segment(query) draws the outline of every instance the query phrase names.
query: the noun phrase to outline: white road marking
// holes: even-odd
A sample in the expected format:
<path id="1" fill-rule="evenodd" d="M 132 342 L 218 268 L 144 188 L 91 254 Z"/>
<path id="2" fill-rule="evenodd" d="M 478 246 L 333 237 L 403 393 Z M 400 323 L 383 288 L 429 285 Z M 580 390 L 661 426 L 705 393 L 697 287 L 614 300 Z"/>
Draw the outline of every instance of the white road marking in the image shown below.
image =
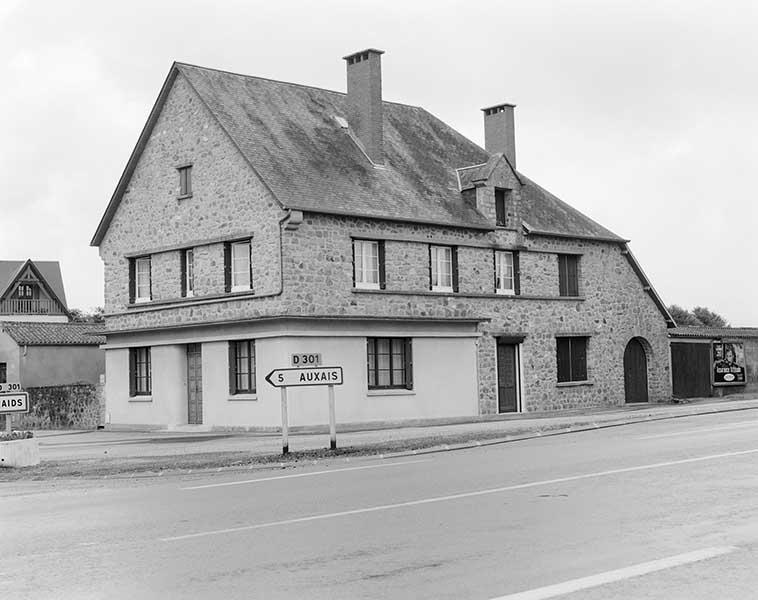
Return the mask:
<path id="1" fill-rule="evenodd" d="M 493 600 L 542 600 L 559 596 L 659 571 L 709 559 L 733 552 L 738 548 L 732 546 L 712 547 L 639 564 L 590 576 L 567 581 L 560 583 L 491 599 Z"/>
<path id="2" fill-rule="evenodd" d="M 696 435 L 703 432 L 708 432 L 725 430 L 743 427 L 754 427 L 758 425 L 758 421 L 752 420 L 753 421 L 728 424 L 724 425 L 705 428 L 692 429 L 681 431 L 658 434 L 654 434 L 643 436 L 639 436 L 635 439 L 656 439 L 686 435 Z"/>
<path id="3" fill-rule="evenodd" d="M 758 453 L 758 448 L 748 450 L 717 454 L 691 458 L 610 470 L 527 483 L 455 494 L 363 508 L 331 513 L 313 515 L 285 520 L 194 533 L 177 536 L 158 538 L 166 542 L 239 532 L 340 517 L 429 504 L 506 492 L 568 482 L 626 473 L 660 468 Z"/>
<path id="4" fill-rule="evenodd" d="M 192 490 L 250 484 L 276 480 L 315 476 L 342 472 L 391 467 L 417 463 L 430 462 L 430 459 L 415 460 L 391 463 L 344 468 L 292 474 L 262 478 L 220 483 L 202 485 L 180 488 L 180 490 Z"/>

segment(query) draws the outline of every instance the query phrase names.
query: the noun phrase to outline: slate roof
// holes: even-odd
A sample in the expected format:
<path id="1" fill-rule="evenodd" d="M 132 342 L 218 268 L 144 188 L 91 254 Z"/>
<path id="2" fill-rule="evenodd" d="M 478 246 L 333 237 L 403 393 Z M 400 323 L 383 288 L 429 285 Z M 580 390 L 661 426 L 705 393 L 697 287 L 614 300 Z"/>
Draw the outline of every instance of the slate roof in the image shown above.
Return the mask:
<path id="1" fill-rule="evenodd" d="M 0 260 L 0 299 L 7 294 L 9 288 L 23 269 L 27 262 L 31 262 L 37 269 L 40 275 L 44 278 L 45 282 L 61 303 L 67 310 L 67 304 L 59 261 L 33 261 L 29 260 Z"/>
<path id="2" fill-rule="evenodd" d="M 176 62 L 172 68 L 140 138 L 92 241 L 95 246 L 101 242 L 175 78 L 180 74 L 184 76 L 254 170 L 284 208 L 306 211 L 400 220 L 490 230 L 494 225 L 462 197 L 459 177 L 466 179 L 478 174 L 461 167 L 491 164 L 492 157 L 483 149 L 422 108 L 383 101 L 385 168 L 374 168 L 352 138 L 334 117 L 346 118 L 345 93 L 221 71 Z M 525 185 L 521 192 L 527 198 L 525 220 L 539 233 L 595 238 L 621 242 L 625 241 L 596 223 L 524 177 L 517 174 Z"/>
<path id="3" fill-rule="evenodd" d="M 103 323 L 55 323 L 33 322 L 0 322 L 0 329 L 7 334 L 19 345 L 41 346 L 52 345 L 99 345 L 105 343 L 105 336 L 96 334 L 103 329 Z"/>
<path id="4" fill-rule="evenodd" d="M 680 326 L 669 331 L 669 336 L 673 338 L 758 338 L 758 328 L 742 327 L 710 327 Z"/>

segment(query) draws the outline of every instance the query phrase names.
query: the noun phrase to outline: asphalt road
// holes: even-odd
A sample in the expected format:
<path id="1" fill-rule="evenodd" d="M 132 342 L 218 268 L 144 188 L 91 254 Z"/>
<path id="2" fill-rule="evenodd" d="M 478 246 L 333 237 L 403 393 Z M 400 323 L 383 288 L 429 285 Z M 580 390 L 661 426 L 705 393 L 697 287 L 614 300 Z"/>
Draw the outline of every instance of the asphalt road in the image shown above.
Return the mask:
<path id="1" fill-rule="evenodd" d="M 128 480 L 10 482 L 0 485 L 0 596 L 11 598 L 313 598 L 514 599 L 701 598 L 740 599 L 758 597 L 758 410 L 646 423 L 450 452 L 368 459 L 334 460 L 313 465 L 251 473 L 210 473 Z"/>

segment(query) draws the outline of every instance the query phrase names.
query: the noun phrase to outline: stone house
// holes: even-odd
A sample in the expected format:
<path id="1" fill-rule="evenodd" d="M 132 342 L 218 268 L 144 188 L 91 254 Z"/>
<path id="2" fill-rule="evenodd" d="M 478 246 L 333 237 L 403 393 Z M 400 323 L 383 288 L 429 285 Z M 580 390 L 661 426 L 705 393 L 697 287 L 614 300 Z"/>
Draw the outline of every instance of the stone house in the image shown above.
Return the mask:
<path id="1" fill-rule="evenodd" d="M 674 323 L 623 239 L 558 199 L 517 170 L 512 104 L 484 108 L 485 150 L 421 108 L 382 100 L 381 51 L 370 49 L 347 56 L 347 94 L 178 63 L 173 65 L 93 238 L 105 266 L 107 420 L 110 426 L 202 424 L 211 427 L 274 427 L 280 424 L 280 392 L 264 380 L 271 370 L 291 366 L 294 354 L 307 354 L 325 366 L 343 366 L 344 384 L 335 389 L 339 422 L 465 417 L 661 401 L 671 397 L 667 329 Z M 302 425 L 328 422 L 324 388 L 290 388 L 290 424 Z"/>

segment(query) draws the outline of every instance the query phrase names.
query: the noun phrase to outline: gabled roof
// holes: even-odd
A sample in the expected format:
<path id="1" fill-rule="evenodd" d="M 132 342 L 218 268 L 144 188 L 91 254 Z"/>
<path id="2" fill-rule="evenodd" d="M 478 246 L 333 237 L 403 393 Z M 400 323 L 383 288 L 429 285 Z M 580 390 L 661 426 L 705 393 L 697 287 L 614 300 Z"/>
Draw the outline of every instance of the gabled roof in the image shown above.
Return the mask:
<path id="1" fill-rule="evenodd" d="M 35 322 L 0 322 L 0 329 L 11 337 L 19 346 L 26 345 L 32 346 L 57 345 L 99 345 L 105 343 L 105 336 L 95 334 L 101 331 L 104 325 L 96 323 L 57 323 Z"/>
<path id="2" fill-rule="evenodd" d="M 53 299 L 57 300 L 65 310 L 68 310 L 59 261 L 34 261 L 27 259 L 26 261 L 0 260 L 0 300 L 12 291 L 13 285 L 25 270 L 27 266 L 31 267 Z"/>
<path id="3" fill-rule="evenodd" d="M 502 155 L 494 157 L 422 108 L 383 101 L 385 168 L 376 168 L 368 160 L 341 121 L 346 117 L 346 95 L 340 92 L 209 69 L 182 63 L 174 63 L 91 243 L 100 245 L 177 75 L 183 76 L 248 163 L 284 208 L 304 211 L 408 221 L 489 230 L 494 225 L 460 195 L 460 191 L 470 185 L 472 178 L 488 176 Z M 534 228 L 534 232 L 619 241 L 623 240 L 517 173 L 517 177 L 524 183 L 525 219 Z M 467 164 L 480 168 L 468 169 Z"/>

